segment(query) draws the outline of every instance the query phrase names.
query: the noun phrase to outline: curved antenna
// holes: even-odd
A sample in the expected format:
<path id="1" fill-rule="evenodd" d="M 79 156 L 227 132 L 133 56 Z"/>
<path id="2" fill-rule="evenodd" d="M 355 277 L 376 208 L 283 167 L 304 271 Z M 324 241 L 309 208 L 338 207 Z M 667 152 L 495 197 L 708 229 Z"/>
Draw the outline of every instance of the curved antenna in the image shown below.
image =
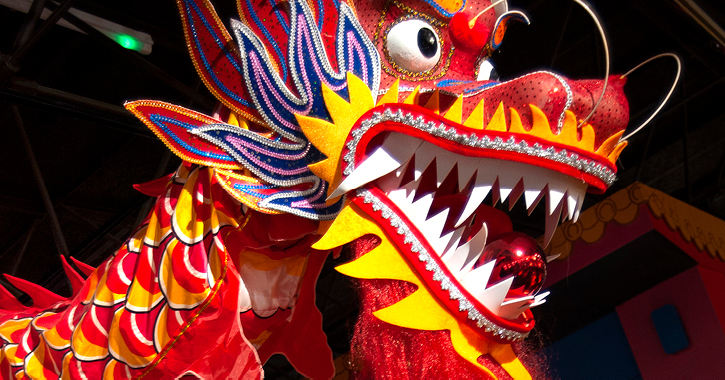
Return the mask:
<path id="1" fill-rule="evenodd" d="M 496 17 L 497 17 L 509 11 L 508 10 L 508 5 L 506 0 L 502 1 L 504 2 L 496 2 L 496 4 L 494 4 L 494 8 L 496 13 Z"/>
<path id="2" fill-rule="evenodd" d="M 625 141 L 643 128 L 657 115 L 667 102 L 674 91 L 679 81 L 681 74 L 681 60 L 675 53 L 663 53 L 652 57 L 639 64 L 620 77 L 624 78 L 644 65 L 656 59 L 668 56 L 674 58 L 677 64 L 677 70 L 675 78 L 669 91 L 659 106 L 648 119 L 633 131 L 623 137 L 620 141 Z"/>
<path id="3" fill-rule="evenodd" d="M 469 22 L 469 27 L 473 28 L 478 18 L 486 12 L 491 9 L 502 3 L 505 3 L 506 0 L 499 0 L 494 2 L 490 5 L 485 8 L 470 21 Z"/>
<path id="4" fill-rule="evenodd" d="M 580 5 L 589 13 L 596 25 L 600 33 L 602 38 L 605 56 L 605 69 L 606 73 L 603 86 L 602 91 L 599 98 L 593 107 L 590 113 L 578 126 L 578 128 L 590 120 L 593 115 L 598 107 L 604 96 L 608 83 L 608 79 L 610 71 L 610 64 L 609 49 L 607 39 L 604 31 L 602 25 L 597 16 L 587 3 L 581 0 L 573 0 Z"/>

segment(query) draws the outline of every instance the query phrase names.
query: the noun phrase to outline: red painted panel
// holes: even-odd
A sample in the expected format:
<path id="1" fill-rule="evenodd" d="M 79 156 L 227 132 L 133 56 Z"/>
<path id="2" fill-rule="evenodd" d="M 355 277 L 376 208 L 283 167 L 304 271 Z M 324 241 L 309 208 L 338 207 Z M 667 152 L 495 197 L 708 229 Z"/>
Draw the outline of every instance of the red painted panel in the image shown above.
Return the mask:
<path id="1" fill-rule="evenodd" d="M 722 330 L 725 331 L 725 275 L 703 267 L 698 268 L 713 307 L 719 319 Z"/>
<path id="2" fill-rule="evenodd" d="M 698 268 L 694 267 L 658 285 L 617 307 L 619 317 L 643 378 L 661 379 L 670 378 L 720 378 L 725 371 L 725 333 L 713 306 Z M 689 348 L 672 355 L 666 354 L 659 340 L 650 315 L 656 309 L 667 304 L 674 304 L 680 316 L 690 342 Z"/>

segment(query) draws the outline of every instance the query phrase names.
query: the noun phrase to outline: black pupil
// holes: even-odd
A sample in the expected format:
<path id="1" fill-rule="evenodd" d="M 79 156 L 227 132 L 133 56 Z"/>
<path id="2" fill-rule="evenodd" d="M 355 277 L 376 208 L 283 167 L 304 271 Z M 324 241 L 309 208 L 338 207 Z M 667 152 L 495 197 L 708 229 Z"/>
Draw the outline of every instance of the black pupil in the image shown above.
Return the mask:
<path id="1" fill-rule="evenodd" d="M 436 37 L 434 32 L 430 29 L 426 28 L 421 28 L 418 33 L 417 41 L 420 52 L 427 58 L 431 58 L 437 53 L 438 49 Z"/>

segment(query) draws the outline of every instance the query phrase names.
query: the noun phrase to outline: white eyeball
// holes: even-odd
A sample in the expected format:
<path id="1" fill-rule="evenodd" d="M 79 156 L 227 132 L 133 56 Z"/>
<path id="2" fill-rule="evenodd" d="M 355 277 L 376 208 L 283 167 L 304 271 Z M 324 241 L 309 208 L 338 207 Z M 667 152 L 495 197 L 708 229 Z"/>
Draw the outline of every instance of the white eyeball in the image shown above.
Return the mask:
<path id="1" fill-rule="evenodd" d="M 438 63 L 441 53 L 440 41 L 435 31 L 430 24 L 418 19 L 412 19 L 410 20 L 402 21 L 391 28 L 388 33 L 386 47 L 389 55 L 396 65 L 402 69 L 414 72 L 423 72 L 431 70 Z"/>

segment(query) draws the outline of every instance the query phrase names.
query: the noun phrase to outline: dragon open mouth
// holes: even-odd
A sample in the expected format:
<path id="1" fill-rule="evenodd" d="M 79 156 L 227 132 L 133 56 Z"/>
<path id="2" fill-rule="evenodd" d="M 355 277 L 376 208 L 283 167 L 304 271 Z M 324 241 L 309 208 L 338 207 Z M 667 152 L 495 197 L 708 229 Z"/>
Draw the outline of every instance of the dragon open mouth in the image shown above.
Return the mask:
<path id="1" fill-rule="evenodd" d="M 577 218 L 586 188 L 586 183 L 547 169 L 499 159 L 455 154 L 431 142 L 395 132 L 387 132 L 383 143 L 348 178 L 358 179 L 358 184 L 367 186 L 358 190 L 354 202 L 370 212 L 390 234 L 401 238 L 398 243 L 410 260 L 421 264 L 420 271 L 431 285 L 449 293 L 442 297 L 454 311 L 469 306 L 469 320 L 498 340 L 521 340 L 533 327 L 533 319 L 528 309 L 543 303 L 548 293 L 536 294 L 544 280 L 545 268 L 543 253 L 520 254 L 512 260 L 505 255 L 485 256 L 486 249 L 501 236 L 511 232 L 511 222 L 504 213 L 482 203 L 490 193 L 494 200 L 509 201 L 510 207 L 522 198 L 528 210 L 533 210 L 540 201 L 546 199 L 546 242 L 550 239 L 559 219 Z M 513 284 L 523 279 L 533 283 L 527 287 Z M 367 167 L 378 169 L 362 179 Z M 531 247 L 538 245 L 529 237 Z M 393 168 L 388 173 L 378 178 L 381 173 Z"/>
<path id="2" fill-rule="evenodd" d="M 348 194 L 354 204 L 379 224 L 420 275 L 424 283 L 453 314 L 463 313 L 467 325 L 496 342 L 507 343 L 524 339 L 535 325 L 529 308 L 542 304 L 549 292 L 538 294 L 546 273 L 544 252 L 532 238 L 513 232 L 511 221 L 505 213 L 483 203 L 489 196 L 494 204 L 507 201 L 511 209 L 520 200 L 530 212 L 543 201 L 546 216 L 543 246 L 547 245 L 560 221 L 577 220 L 587 189 L 603 191 L 615 180 L 615 169 L 610 156 L 616 157 L 618 135 L 594 149 L 593 136 L 582 136 L 591 125 L 578 126 L 577 114 L 564 107 L 559 116 L 549 108 L 546 113 L 530 102 L 530 117 L 523 123 L 515 107 L 505 113 L 503 100 L 491 115 L 476 115 L 476 111 L 469 112 L 466 122 L 454 103 L 442 117 L 439 109 L 430 106 L 432 95 L 427 97 L 425 106 L 415 92 L 403 103 L 397 103 L 397 89 L 393 88 L 394 100 L 387 104 L 383 101 L 359 117 L 351 128 L 343 149 L 340 183 L 328 199 Z M 557 134 L 553 133 L 548 122 L 561 119 Z"/>

